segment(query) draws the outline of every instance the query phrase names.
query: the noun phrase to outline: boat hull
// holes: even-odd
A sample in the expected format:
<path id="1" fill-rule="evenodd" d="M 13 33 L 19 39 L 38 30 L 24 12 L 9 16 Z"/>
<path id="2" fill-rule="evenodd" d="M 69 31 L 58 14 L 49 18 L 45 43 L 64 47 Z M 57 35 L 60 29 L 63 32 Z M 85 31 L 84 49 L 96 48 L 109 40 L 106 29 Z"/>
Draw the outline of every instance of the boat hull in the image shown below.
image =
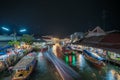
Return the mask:
<path id="1" fill-rule="evenodd" d="M 85 59 L 92 64 L 97 67 L 100 68 L 106 65 L 105 64 L 103 61 L 99 61 L 86 54 L 87 53 L 83 52 Z"/>
<path id="2" fill-rule="evenodd" d="M 12 80 L 26 80 L 30 75 L 32 73 L 35 67 L 35 65 L 36 65 L 37 61 L 35 57 L 36 55 L 31 53 L 22 59 L 20 60 L 20 62 L 14 67 L 15 73 L 13 76 Z M 23 67 L 23 65 L 28 64 L 28 65 L 26 65 L 26 68 Z M 29 61 L 30 61 L 30 64 Z M 27 61 L 27 60 L 29 60 Z M 31 61 L 30 61 L 31 60 Z M 26 61 L 26 62 L 25 61 Z M 24 63 L 24 64 L 23 63 Z M 23 64 L 23 65 L 22 64 Z M 22 65 L 22 66 L 21 66 Z M 19 66 L 20 66 L 20 67 Z M 22 67 L 22 68 L 21 68 Z"/>
<path id="3" fill-rule="evenodd" d="M 12 80 L 26 80 L 30 75 L 33 71 L 37 62 L 37 60 L 35 60 L 34 64 L 31 65 L 33 65 L 31 71 L 24 77 L 18 78 L 14 78 L 14 76 Z"/>

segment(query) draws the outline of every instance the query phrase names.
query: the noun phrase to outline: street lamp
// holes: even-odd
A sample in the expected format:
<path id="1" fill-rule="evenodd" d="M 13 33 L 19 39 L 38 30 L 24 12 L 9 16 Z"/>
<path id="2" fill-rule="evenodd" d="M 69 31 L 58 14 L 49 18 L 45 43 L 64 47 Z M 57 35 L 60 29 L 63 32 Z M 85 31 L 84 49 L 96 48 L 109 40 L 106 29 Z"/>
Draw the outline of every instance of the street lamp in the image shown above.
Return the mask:
<path id="1" fill-rule="evenodd" d="M 20 29 L 19 32 L 22 33 L 28 31 L 25 29 Z M 14 31 L 14 41 L 18 40 L 15 38 L 17 38 L 16 35 L 16 31 Z"/>
<path id="2" fill-rule="evenodd" d="M 9 29 L 5 27 L 1 27 L 3 30 L 8 31 L 9 31 Z"/>
<path id="3" fill-rule="evenodd" d="M 26 32 L 26 29 L 22 29 L 20 30 L 18 31 L 20 32 Z"/>

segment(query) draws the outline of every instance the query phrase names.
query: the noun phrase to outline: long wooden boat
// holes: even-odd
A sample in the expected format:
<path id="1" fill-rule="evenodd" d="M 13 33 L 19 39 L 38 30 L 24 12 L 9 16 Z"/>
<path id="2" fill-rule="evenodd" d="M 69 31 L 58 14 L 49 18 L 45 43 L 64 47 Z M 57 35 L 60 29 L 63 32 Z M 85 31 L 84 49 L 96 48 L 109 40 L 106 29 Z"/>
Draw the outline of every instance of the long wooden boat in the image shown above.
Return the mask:
<path id="1" fill-rule="evenodd" d="M 83 53 L 86 60 L 87 60 L 97 67 L 101 67 L 106 65 L 105 64 L 103 61 L 104 60 L 106 60 L 95 53 L 91 52 L 87 50 L 83 50 Z"/>
<path id="2" fill-rule="evenodd" d="M 12 80 L 23 80 L 27 79 L 32 72 L 35 66 L 36 62 L 36 57 L 35 53 L 29 53 L 28 55 L 23 57 L 14 67 L 13 69 L 14 71 Z"/>

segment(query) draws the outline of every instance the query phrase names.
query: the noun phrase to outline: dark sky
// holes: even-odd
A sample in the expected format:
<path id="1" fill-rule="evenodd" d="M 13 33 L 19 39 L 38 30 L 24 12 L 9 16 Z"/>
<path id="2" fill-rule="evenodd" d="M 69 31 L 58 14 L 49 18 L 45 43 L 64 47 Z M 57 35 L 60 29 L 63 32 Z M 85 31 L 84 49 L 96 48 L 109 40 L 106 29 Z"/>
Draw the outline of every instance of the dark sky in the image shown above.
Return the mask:
<path id="1" fill-rule="evenodd" d="M 117 1 L 116 3 L 115 0 L 77 0 L 79 1 L 71 0 L 54 0 L 56 1 L 50 0 L 8 0 L 0 0 L 0 26 L 5 26 L 10 28 L 11 29 L 15 28 L 17 30 L 23 27 L 27 28 L 29 33 L 31 33 L 43 35 L 52 34 L 60 36 L 62 35 L 64 35 L 62 36 L 71 34 L 75 32 L 85 32 L 85 31 L 93 29 L 96 26 L 101 26 L 103 29 L 108 30 L 116 29 L 120 29 L 120 9 Z"/>

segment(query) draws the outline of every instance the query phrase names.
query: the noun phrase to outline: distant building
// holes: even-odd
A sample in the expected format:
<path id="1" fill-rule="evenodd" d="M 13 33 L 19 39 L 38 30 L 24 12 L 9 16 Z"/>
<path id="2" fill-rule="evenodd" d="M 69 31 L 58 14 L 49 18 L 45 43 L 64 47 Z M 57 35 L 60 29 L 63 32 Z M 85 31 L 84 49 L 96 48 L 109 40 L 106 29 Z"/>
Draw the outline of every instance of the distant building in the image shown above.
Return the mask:
<path id="1" fill-rule="evenodd" d="M 0 35 L 0 47 L 4 46 L 8 44 L 8 41 L 14 40 L 14 37 L 12 36 L 4 35 Z M 21 38 L 17 36 L 17 40 L 19 40 Z"/>
<path id="2" fill-rule="evenodd" d="M 82 45 L 90 46 L 103 49 L 105 50 L 112 51 L 118 53 L 120 53 L 120 37 L 119 39 L 120 35 L 120 32 L 113 32 L 105 35 L 99 36 L 97 36 L 87 37 L 83 39 L 83 40 L 78 43 Z"/>
<path id="3" fill-rule="evenodd" d="M 71 34 L 70 36 L 71 42 L 73 42 L 75 38 L 74 34 Z"/>
<path id="4" fill-rule="evenodd" d="M 82 32 L 75 32 L 74 34 L 76 39 L 83 39 L 84 37 L 84 33 Z"/>
<path id="5" fill-rule="evenodd" d="M 50 36 L 42 36 L 42 39 L 46 41 L 52 41 L 52 38 L 54 37 Z"/>
<path id="6" fill-rule="evenodd" d="M 4 35 L 0 35 L 0 41 L 7 41 L 14 40 L 14 37 L 12 36 Z M 18 36 L 16 36 L 17 40 L 19 40 L 21 38 Z"/>
<path id="7" fill-rule="evenodd" d="M 105 31 L 98 26 L 96 28 L 91 31 L 88 31 L 88 32 L 87 36 L 84 37 L 86 37 L 99 36 L 106 35 Z"/>
<path id="8" fill-rule="evenodd" d="M 70 35 L 71 42 L 74 42 L 84 38 L 84 33 L 82 32 L 75 32 L 75 33 Z"/>

